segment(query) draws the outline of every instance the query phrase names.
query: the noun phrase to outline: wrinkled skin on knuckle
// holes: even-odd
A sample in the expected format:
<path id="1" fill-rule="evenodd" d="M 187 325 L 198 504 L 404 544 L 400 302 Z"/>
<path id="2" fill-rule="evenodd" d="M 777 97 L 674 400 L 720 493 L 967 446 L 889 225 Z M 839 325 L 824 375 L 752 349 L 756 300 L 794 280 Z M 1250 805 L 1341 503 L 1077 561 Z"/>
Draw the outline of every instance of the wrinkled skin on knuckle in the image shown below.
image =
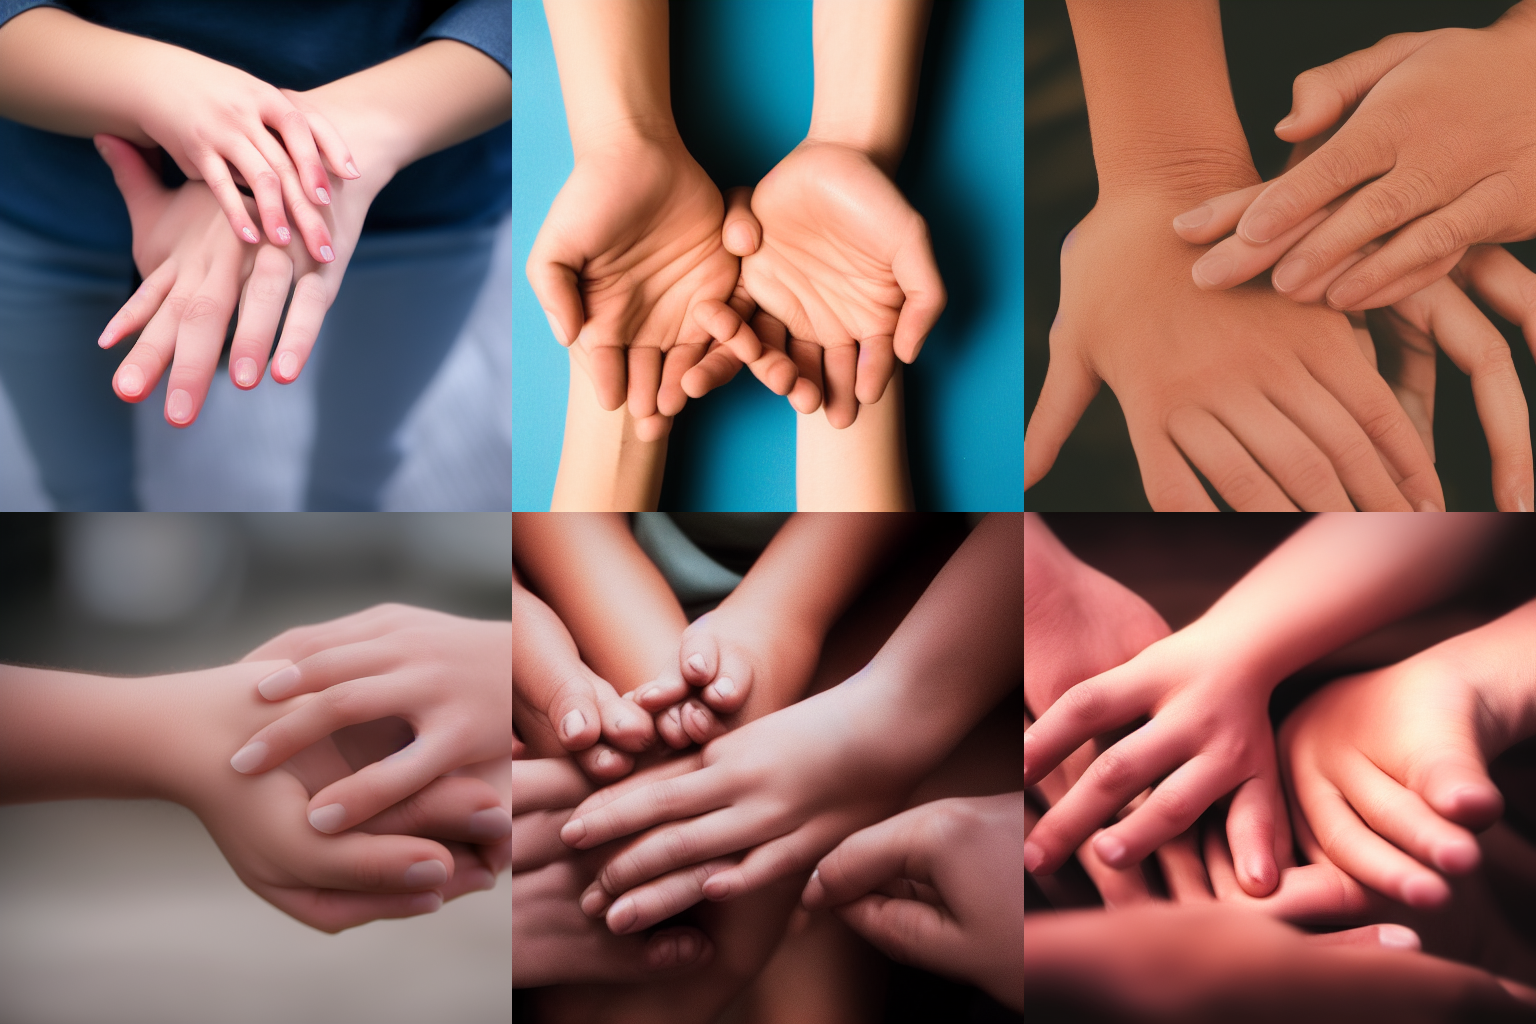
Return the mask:
<path id="1" fill-rule="evenodd" d="M 224 315 L 224 311 L 218 302 L 211 297 L 199 295 L 184 304 L 180 312 L 180 321 L 184 324 L 199 324 L 220 318 Z"/>

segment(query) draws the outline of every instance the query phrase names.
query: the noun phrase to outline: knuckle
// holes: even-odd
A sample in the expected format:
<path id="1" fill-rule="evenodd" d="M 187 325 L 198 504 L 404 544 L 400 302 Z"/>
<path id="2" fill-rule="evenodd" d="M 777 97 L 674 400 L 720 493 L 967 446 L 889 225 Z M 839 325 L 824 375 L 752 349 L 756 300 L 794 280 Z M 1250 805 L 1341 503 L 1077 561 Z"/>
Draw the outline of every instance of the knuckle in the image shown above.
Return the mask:
<path id="1" fill-rule="evenodd" d="M 1296 498 L 1319 498 L 1327 494 L 1333 489 L 1336 479 L 1333 468 L 1319 452 L 1309 448 L 1294 454 L 1283 470 L 1287 490 Z"/>
<path id="2" fill-rule="evenodd" d="M 1267 476 L 1254 463 L 1246 462 L 1228 468 L 1214 477 L 1212 483 L 1220 494 L 1234 507 L 1248 506 L 1258 503 L 1267 492 L 1270 486 Z"/>
<path id="3" fill-rule="evenodd" d="M 685 864 L 693 862 L 696 858 L 694 854 L 694 845 L 685 831 L 680 829 L 673 829 L 663 833 L 661 840 L 661 847 L 667 862 L 674 864 Z"/>
<path id="4" fill-rule="evenodd" d="M 1469 235 L 1473 234 L 1468 225 L 1461 217 L 1451 214 L 1443 214 L 1424 218 L 1414 227 L 1414 258 L 1419 262 L 1428 263 L 1447 255 L 1466 245 Z"/>
<path id="5" fill-rule="evenodd" d="M 1061 699 L 1066 703 L 1065 711 L 1076 723 L 1085 725 L 1097 722 L 1105 712 L 1106 706 L 1103 695 L 1097 686 L 1081 683 L 1068 690 Z"/>
<path id="6" fill-rule="evenodd" d="M 181 322 L 189 324 L 199 324 L 218 319 L 224 315 L 224 310 L 218 301 L 209 296 L 199 295 L 186 302 L 179 313 Z"/>
<path id="7" fill-rule="evenodd" d="M 1135 758 L 1128 755 L 1117 746 L 1104 751 L 1095 761 L 1091 769 L 1094 776 L 1095 787 L 1105 793 L 1117 795 L 1136 785 L 1138 765 Z"/>
<path id="8" fill-rule="evenodd" d="M 281 183 L 279 176 L 271 169 L 259 172 L 248 182 L 253 192 L 258 194 L 267 193 L 280 193 Z"/>

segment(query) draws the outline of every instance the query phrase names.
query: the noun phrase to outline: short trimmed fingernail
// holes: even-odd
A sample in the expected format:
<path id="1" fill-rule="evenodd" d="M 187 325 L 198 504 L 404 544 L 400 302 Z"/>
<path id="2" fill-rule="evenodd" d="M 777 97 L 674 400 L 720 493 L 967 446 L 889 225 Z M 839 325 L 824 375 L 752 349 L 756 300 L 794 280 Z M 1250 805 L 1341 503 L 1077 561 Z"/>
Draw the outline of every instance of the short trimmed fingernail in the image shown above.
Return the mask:
<path id="1" fill-rule="evenodd" d="M 1209 222 L 1214 212 L 1212 207 L 1208 204 L 1201 205 L 1174 218 L 1173 225 L 1179 229 L 1191 229 L 1199 227 Z"/>
<path id="2" fill-rule="evenodd" d="M 143 392 L 145 382 L 142 370 L 136 365 L 130 364 L 123 367 L 119 372 L 117 378 L 119 391 L 128 396 L 136 397 Z"/>
<path id="3" fill-rule="evenodd" d="M 256 741 L 247 744 L 234 754 L 230 762 L 231 766 L 238 772 L 244 774 L 250 772 L 263 762 L 268 752 L 268 745 L 262 741 Z"/>
<path id="4" fill-rule="evenodd" d="M 821 884 L 819 878 L 819 868 L 813 871 L 807 882 L 804 892 L 809 895 L 815 889 L 815 895 L 820 895 L 821 889 Z"/>
<path id="5" fill-rule="evenodd" d="M 1403 902 L 1411 906 L 1420 908 L 1438 906 L 1449 894 L 1448 885 L 1436 876 L 1415 875 L 1405 881 L 1400 888 Z"/>
<path id="6" fill-rule="evenodd" d="M 585 725 L 585 719 L 580 710 L 571 710 L 561 721 L 561 731 L 564 738 L 570 740 L 581 732 Z"/>
<path id="7" fill-rule="evenodd" d="M 241 229 L 241 234 L 249 243 L 258 243 L 259 237 L 254 230 L 249 227 L 246 227 Z"/>
<path id="8" fill-rule="evenodd" d="M 497 883 L 495 874 L 484 868 L 472 869 L 468 887 L 469 891 L 488 891 L 494 889 Z"/>
<path id="9" fill-rule="evenodd" d="M 1204 256 L 1193 265 L 1192 274 L 1197 284 L 1207 288 L 1218 288 L 1226 283 L 1236 268 L 1236 264 L 1232 257 L 1223 252 L 1213 251 Z"/>
<path id="10" fill-rule="evenodd" d="M 730 243 L 730 247 L 733 252 L 753 249 L 753 236 L 749 227 L 744 223 L 738 221 L 729 226 L 726 230 L 726 240 Z"/>
<path id="11" fill-rule="evenodd" d="M 281 226 L 276 229 L 275 234 L 278 243 L 285 245 L 291 241 L 291 232 L 287 227 Z"/>
<path id="12" fill-rule="evenodd" d="M 1126 850 L 1125 844 L 1116 837 L 1106 834 L 1100 836 L 1094 843 L 1095 850 L 1103 861 L 1113 867 L 1118 867 L 1124 858 Z"/>
<path id="13" fill-rule="evenodd" d="M 185 424 L 191 421 L 193 413 L 192 407 L 193 405 L 192 398 L 188 392 L 182 389 L 177 389 L 170 392 L 167 400 L 166 409 L 167 416 L 173 423 Z"/>
<path id="14" fill-rule="evenodd" d="M 1368 297 L 1371 288 L 1369 284 L 1357 281 L 1351 281 L 1336 286 L 1330 289 L 1327 295 L 1327 299 L 1330 305 L 1343 310 L 1364 300 Z"/>
<path id="15" fill-rule="evenodd" d="M 1240 233 L 1247 241 L 1257 244 L 1267 243 L 1273 238 L 1278 224 L 1278 218 L 1272 214 L 1262 214 L 1257 216 L 1243 225 Z"/>
<path id="16" fill-rule="evenodd" d="M 662 692 L 660 687 L 649 687 L 639 693 L 636 699 L 643 703 L 654 700 L 660 696 Z"/>
<path id="17" fill-rule="evenodd" d="M 1412 929 L 1399 924 L 1383 924 L 1378 926 L 1378 940 L 1380 945 L 1387 948 L 1416 950 L 1421 948 L 1421 941 L 1417 933 Z"/>
<path id="18" fill-rule="evenodd" d="M 1026 871 L 1036 872 L 1044 861 L 1044 853 L 1035 843 L 1026 841 L 1023 847 L 1023 861 Z"/>
<path id="19" fill-rule="evenodd" d="M 1418 511 L 1423 512 L 1441 512 L 1445 510 L 1429 499 L 1424 499 L 1419 502 Z"/>
<path id="20" fill-rule="evenodd" d="M 403 883 L 408 886 L 436 886 L 445 883 L 449 877 L 445 866 L 440 860 L 430 859 L 415 863 L 406 869 L 403 876 Z"/>
<path id="21" fill-rule="evenodd" d="M 560 835 L 562 841 L 571 846 L 576 846 L 586 837 L 587 831 L 584 823 L 580 818 L 570 820 L 562 829 Z"/>
<path id="22" fill-rule="evenodd" d="M 1294 115 L 1288 115 L 1275 125 L 1275 130 L 1278 131 L 1284 130 L 1294 123 L 1295 118 Z"/>
<path id="23" fill-rule="evenodd" d="M 553 333 L 559 343 L 563 346 L 568 347 L 570 342 L 554 315 L 546 309 L 545 311 L 546 317 Z"/>
<path id="24" fill-rule="evenodd" d="M 236 383 L 243 388 L 253 387 L 258 381 L 258 370 L 256 362 L 248 357 L 243 357 L 235 361 L 234 372 Z"/>
<path id="25" fill-rule="evenodd" d="M 330 205 L 330 197 L 328 191 L 322 187 L 316 187 L 316 195 L 319 202 L 324 205 Z"/>
<path id="26" fill-rule="evenodd" d="M 327 245 L 320 246 L 320 254 L 322 261 L 328 263 L 334 261 L 335 257 L 332 248 Z"/>
<path id="27" fill-rule="evenodd" d="M 713 687 L 717 698 L 724 700 L 732 697 L 736 692 L 736 686 L 732 680 L 726 676 L 714 682 Z"/>
<path id="28" fill-rule="evenodd" d="M 608 912 L 607 919 L 610 930 L 615 934 L 626 934 L 638 918 L 638 912 L 632 899 L 625 897 L 617 901 Z"/>
<path id="29" fill-rule="evenodd" d="M 579 905 L 585 915 L 594 918 L 601 916 L 608 905 L 609 898 L 606 892 L 599 887 L 594 887 L 582 895 Z"/>
<path id="30" fill-rule="evenodd" d="M 714 875 L 705 881 L 701 888 L 703 893 L 708 899 L 717 901 L 727 898 L 731 892 L 731 886 L 728 879 L 720 875 Z"/>
<path id="31" fill-rule="evenodd" d="M 706 670 L 706 663 L 701 654 L 694 654 L 687 659 L 685 664 L 696 673 L 704 673 Z"/>
<path id="32" fill-rule="evenodd" d="M 709 728 L 710 723 L 709 719 L 702 710 L 690 704 L 686 709 L 696 730 L 702 732 Z"/>
<path id="33" fill-rule="evenodd" d="M 1272 283 L 1276 290 L 1283 292 L 1293 291 L 1309 280 L 1313 275 L 1310 265 L 1303 259 L 1293 259 L 1283 263 L 1273 272 Z"/>
<path id="34" fill-rule="evenodd" d="M 675 942 L 676 958 L 676 966 L 682 966 L 688 964 L 697 958 L 700 952 L 700 945 L 693 935 L 685 932 L 678 935 Z"/>
<path id="35" fill-rule="evenodd" d="M 345 170 L 349 176 L 355 178 L 360 176 L 360 173 L 353 162 L 349 161 L 345 165 Z"/>
<path id="36" fill-rule="evenodd" d="M 1480 859 L 1480 851 L 1475 843 L 1449 842 L 1441 845 L 1432 851 L 1431 861 L 1437 869 L 1447 874 L 1463 874 L 1475 869 Z"/>
<path id="37" fill-rule="evenodd" d="M 433 913 L 440 909 L 443 904 L 443 896 L 437 892 L 426 892 L 414 895 L 409 901 L 408 906 L 410 912 L 416 914 Z"/>
<path id="38" fill-rule="evenodd" d="M 616 755 L 610 750 L 604 749 L 598 753 L 595 759 L 595 767 L 600 770 L 606 770 L 612 766 L 616 760 Z"/>
<path id="39" fill-rule="evenodd" d="M 340 830 L 346 816 L 346 810 L 343 804 L 333 803 L 316 809 L 310 812 L 308 817 L 312 826 L 319 831 L 330 834 Z"/>
<path id="40" fill-rule="evenodd" d="M 281 377 L 290 381 L 296 377 L 299 369 L 297 356 L 292 352 L 283 352 L 278 355 L 276 362 L 276 368 Z"/>
<path id="41" fill-rule="evenodd" d="M 273 673 L 259 682 L 257 687 L 262 696 L 270 701 L 286 698 L 301 681 L 301 673 L 297 665 L 290 665 Z"/>
<path id="42" fill-rule="evenodd" d="M 512 818 L 503 808 L 495 807 L 474 812 L 468 819 L 468 835 L 478 842 L 487 843 L 499 841 L 512 832 Z"/>

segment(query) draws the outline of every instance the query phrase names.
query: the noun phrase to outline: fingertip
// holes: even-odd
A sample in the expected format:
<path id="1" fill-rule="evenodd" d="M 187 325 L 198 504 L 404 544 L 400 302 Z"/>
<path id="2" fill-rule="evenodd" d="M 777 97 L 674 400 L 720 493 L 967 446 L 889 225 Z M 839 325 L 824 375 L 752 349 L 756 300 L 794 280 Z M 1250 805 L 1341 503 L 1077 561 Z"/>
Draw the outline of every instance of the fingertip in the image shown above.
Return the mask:
<path id="1" fill-rule="evenodd" d="M 724 244 L 728 252 L 739 257 L 744 257 L 750 255 L 756 251 L 757 243 L 755 236 L 749 225 L 742 221 L 736 221 L 726 226 L 724 233 Z"/>
<path id="2" fill-rule="evenodd" d="M 1455 875 L 1468 874 L 1477 868 L 1480 862 L 1480 849 L 1475 841 L 1468 837 L 1442 843 L 1435 847 L 1431 854 L 1432 865 L 1443 873 Z"/>
<path id="3" fill-rule="evenodd" d="M 1278 884 L 1278 870 L 1273 857 L 1262 853 L 1254 853 L 1244 859 L 1243 868 L 1238 872 L 1240 885 L 1249 896 L 1260 898 L 1270 895 Z"/>
<path id="4" fill-rule="evenodd" d="M 1380 946 L 1391 949 L 1418 951 L 1423 947 L 1419 935 L 1411 928 L 1398 924 L 1382 924 L 1377 926 L 1378 931 L 1377 936 Z"/>
<path id="5" fill-rule="evenodd" d="M 820 880 L 818 868 L 812 872 L 802 893 L 802 903 L 808 910 L 815 910 L 820 908 L 825 898 L 825 889 Z"/>
<path id="6" fill-rule="evenodd" d="M 1451 894 L 1449 887 L 1445 881 L 1436 875 L 1425 873 L 1414 873 L 1401 884 L 1400 893 L 1402 902 L 1412 907 L 1423 909 L 1439 908 L 1449 901 Z"/>
<path id="7" fill-rule="evenodd" d="M 1120 838 L 1104 831 L 1094 840 L 1093 847 L 1095 852 L 1108 866 L 1116 868 L 1122 867 L 1127 859 L 1127 848 L 1125 844 Z"/>
<path id="8" fill-rule="evenodd" d="M 257 684 L 258 691 L 266 700 L 275 701 L 285 699 L 296 692 L 302 681 L 302 673 L 297 665 L 289 665 L 266 677 Z"/>

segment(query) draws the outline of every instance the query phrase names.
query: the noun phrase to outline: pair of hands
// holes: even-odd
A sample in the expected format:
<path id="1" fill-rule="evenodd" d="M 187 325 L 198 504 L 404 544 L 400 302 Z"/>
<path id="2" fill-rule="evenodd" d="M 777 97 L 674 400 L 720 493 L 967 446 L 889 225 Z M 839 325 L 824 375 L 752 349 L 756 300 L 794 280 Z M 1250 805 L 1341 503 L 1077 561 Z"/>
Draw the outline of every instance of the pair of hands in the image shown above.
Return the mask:
<path id="1" fill-rule="evenodd" d="M 924 222 L 870 156 L 850 146 L 806 140 L 751 190 L 733 190 L 729 213 L 718 190 L 672 130 L 655 137 L 634 131 L 583 152 L 546 218 L 527 261 L 528 278 L 558 340 L 586 365 L 602 407 L 612 410 L 627 402 L 642 440 L 660 438 L 689 397 L 699 397 L 732 378 L 744 365 L 803 414 L 826 405 L 829 422 L 840 428 L 853 423 L 859 403 L 877 402 L 892 374 L 896 357 L 911 363 L 943 308 L 946 298 Z"/>

